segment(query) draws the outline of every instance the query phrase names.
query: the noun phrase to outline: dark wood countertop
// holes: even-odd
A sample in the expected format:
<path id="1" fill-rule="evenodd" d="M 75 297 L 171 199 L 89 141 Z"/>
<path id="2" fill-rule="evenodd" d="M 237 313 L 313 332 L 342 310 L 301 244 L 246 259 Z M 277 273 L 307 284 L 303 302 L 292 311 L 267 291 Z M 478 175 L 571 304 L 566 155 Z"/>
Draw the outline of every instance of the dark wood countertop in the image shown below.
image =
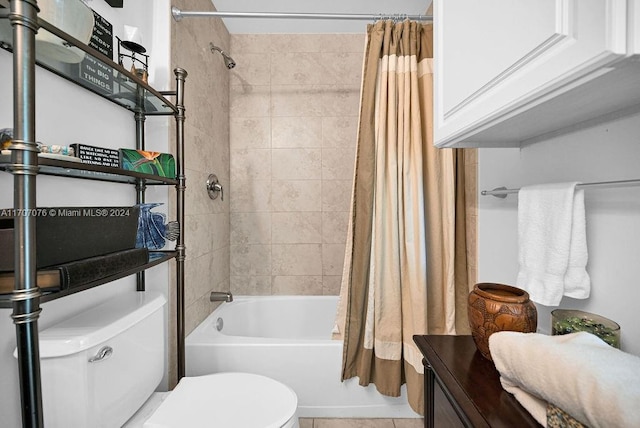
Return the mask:
<path id="1" fill-rule="evenodd" d="M 503 389 L 500 383 L 499 375 L 492 362 L 486 359 L 478 352 L 471 336 L 419 335 L 415 335 L 414 340 L 434 374 L 438 383 L 464 423 L 469 426 L 478 427 L 514 428 L 541 427 L 514 397 Z"/>

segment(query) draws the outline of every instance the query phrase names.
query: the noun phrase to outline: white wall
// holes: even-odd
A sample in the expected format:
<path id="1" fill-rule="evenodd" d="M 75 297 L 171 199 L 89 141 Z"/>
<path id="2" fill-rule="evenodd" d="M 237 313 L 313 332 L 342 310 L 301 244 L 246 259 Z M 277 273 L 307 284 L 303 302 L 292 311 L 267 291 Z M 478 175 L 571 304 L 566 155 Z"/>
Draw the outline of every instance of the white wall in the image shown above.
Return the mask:
<path id="1" fill-rule="evenodd" d="M 479 190 L 489 190 L 501 186 L 515 188 L 531 184 L 568 181 L 592 182 L 640 178 L 640 115 L 636 114 L 544 141 L 521 149 L 480 149 L 479 154 Z M 591 297 L 582 301 L 564 297 L 558 307 L 581 309 L 610 318 L 621 325 L 622 349 L 640 356 L 640 325 L 637 314 L 637 303 L 640 299 L 640 186 L 611 189 L 590 189 L 585 191 L 585 198 L 589 260 L 587 268 L 592 280 Z M 515 284 L 517 273 L 517 195 L 512 195 L 504 200 L 488 196 L 479 196 L 479 281 Z M 538 305 L 539 330 L 546 333 L 550 332 L 550 311 L 555 308 Z"/>
<path id="2" fill-rule="evenodd" d="M 36 136 L 39 141 L 51 144 L 69 144 L 75 142 L 114 148 L 135 146 L 135 125 L 133 114 L 74 85 L 42 69 L 37 69 L 37 104 Z M 125 1 L 125 9 L 113 9 L 103 1 L 90 1 L 89 5 L 113 25 L 115 35 L 122 37 L 124 24 L 138 27 L 143 34 L 143 44 L 151 55 L 150 68 L 150 82 L 159 90 L 173 89 L 172 78 L 168 75 L 170 6 L 168 0 Z M 135 204 L 135 189 L 131 186 L 54 177 L 38 176 L 37 201 L 39 206 L 102 206 Z M 0 309 L 0 404 L 1 426 L 13 427 L 21 426 L 17 364 L 12 355 L 15 346 L 15 328 L 10 318 L 11 309 Z M 42 305 L 43 311 L 38 325 L 41 330 L 73 314 L 95 305 L 115 294 L 135 290 L 135 277 L 131 277 Z M 12 102 L 11 55 L 2 49 L 0 53 L 0 93 L 4 102 L 0 103 L 0 128 L 12 127 Z M 168 119 L 160 117 L 147 119 L 147 147 L 152 150 L 168 151 Z M 147 271 L 148 289 L 167 290 L 168 267 L 164 264 Z M 0 171 L 0 207 L 13 207 L 13 176 Z M 164 187 L 152 187 L 147 191 L 147 201 L 167 201 L 168 189 Z"/>

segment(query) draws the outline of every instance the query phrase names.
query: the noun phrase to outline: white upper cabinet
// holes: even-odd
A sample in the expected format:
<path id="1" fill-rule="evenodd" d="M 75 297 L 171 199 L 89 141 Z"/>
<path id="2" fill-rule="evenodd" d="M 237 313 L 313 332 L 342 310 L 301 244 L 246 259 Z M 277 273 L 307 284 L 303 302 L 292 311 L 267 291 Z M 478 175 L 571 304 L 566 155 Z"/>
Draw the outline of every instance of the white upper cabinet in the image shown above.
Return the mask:
<path id="1" fill-rule="evenodd" d="M 440 147 L 512 147 L 527 144 L 601 120 L 630 112 L 640 105 L 640 60 L 633 55 L 640 51 L 640 30 L 633 31 L 640 22 L 640 1 L 630 0 L 434 0 L 435 119 L 435 144 Z"/>

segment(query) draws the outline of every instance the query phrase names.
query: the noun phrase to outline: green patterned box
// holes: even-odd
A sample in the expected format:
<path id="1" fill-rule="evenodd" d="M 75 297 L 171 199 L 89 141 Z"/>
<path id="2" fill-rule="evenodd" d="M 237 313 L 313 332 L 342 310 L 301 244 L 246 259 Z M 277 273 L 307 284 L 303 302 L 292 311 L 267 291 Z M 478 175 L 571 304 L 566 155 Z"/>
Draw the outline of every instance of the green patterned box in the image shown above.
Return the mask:
<path id="1" fill-rule="evenodd" d="M 128 170 L 170 178 L 176 178 L 175 165 L 175 160 L 173 156 L 167 153 L 155 152 L 131 149 L 120 149 L 121 164 L 121 168 Z"/>

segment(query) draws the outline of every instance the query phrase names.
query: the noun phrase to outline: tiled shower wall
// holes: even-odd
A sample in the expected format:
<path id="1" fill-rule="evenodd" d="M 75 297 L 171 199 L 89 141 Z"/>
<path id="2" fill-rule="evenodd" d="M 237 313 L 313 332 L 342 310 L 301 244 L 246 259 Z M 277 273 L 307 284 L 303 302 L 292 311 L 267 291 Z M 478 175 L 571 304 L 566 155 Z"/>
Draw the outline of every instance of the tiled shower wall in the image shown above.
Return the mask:
<path id="1" fill-rule="evenodd" d="M 185 157 L 187 184 L 185 195 L 185 241 L 186 249 L 185 272 L 185 331 L 187 335 L 217 306 L 209 301 L 209 294 L 211 290 L 229 291 L 229 202 L 228 198 L 212 200 L 207 195 L 205 184 L 209 173 L 215 173 L 227 191 L 229 180 L 229 91 L 230 75 L 221 56 L 210 52 L 209 47 L 210 41 L 228 52 L 230 45 L 230 35 L 220 19 L 185 19 L 179 22 L 172 21 L 171 66 L 184 68 L 188 73 L 185 86 Z M 172 3 L 178 8 L 192 10 L 215 10 L 210 0 L 176 0 Z M 170 300 L 173 304 L 171 319 L 175 319 L 175 296 Z M 175 332 L 172 331 L 171 346 L 175 349 Z M 174 375 L 174 361 L 169 372 Z M 169 355 L 174 356 L 175 352 L 171 351 Z"/>
<path id="2" fill-rule="evenodd" d="M 230 275 L 232 292 L 239 295 L 306 294 L 338 294 L 342 270 L 353 172 L 364 42 L 364 34 L 302 35 L 266 34 L 262 35 L 231 35 L 231 53 L 238 65 L 231 73 L 230 102 L 230 179 L 228 197 L 230 201 Z"/>

